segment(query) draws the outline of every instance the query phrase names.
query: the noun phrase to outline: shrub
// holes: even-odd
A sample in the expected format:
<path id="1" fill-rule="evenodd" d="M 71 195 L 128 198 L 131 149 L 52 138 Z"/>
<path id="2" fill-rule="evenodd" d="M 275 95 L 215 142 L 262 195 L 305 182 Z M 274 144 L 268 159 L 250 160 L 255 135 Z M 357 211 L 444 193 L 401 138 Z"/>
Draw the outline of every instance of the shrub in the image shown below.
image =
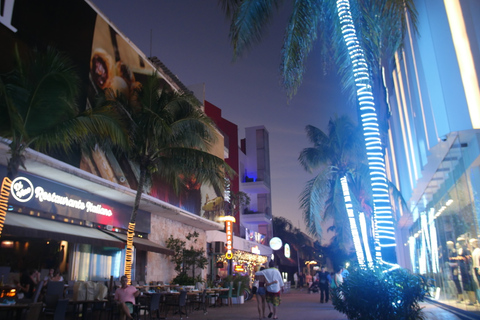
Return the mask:
<path id="1" fill-rule="evenodd" d="M 424 299 L 425 293 L 422 287 L 420 277 L 412 274 L 408 271 L 404 269 L 396 269 L 391 271 L 385 266 L 374 265 L 376 266 L 364 268 L 357 266 L 349 268 L 349 275 L 339 288 L 332 290 L 332 301 L 335 309 L 347 315 L 348 319 L 353 320 L 387 319 L 392 320 L 398 319 L 409 320 L 424 319 L 419 304 Z"/>

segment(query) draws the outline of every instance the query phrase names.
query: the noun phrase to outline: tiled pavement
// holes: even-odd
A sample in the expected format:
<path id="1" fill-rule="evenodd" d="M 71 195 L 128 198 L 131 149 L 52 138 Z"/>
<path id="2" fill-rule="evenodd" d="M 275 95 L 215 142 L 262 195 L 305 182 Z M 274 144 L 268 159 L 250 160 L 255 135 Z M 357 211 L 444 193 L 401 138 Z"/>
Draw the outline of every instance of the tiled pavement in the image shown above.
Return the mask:
<path id="1" fill-rule="evenodd" d="M 278 310 L 278 318 L 282 320 L 291 319 L 312 319 L 335 320 L 344 320 L 348 318 L 345 315 L 335 310 L 331 302 L 322 304 L 319 303 L 319 294 L 308 294 L 306 291 L 292 290 L 288 293 L 282 295 L 282 303 Z M 187 316 L 189 320 L 212 320 L 216 319 L 231 320 L 241 319 L 244 320 L 250 320 L 259 319 L 256 301 L 255 298 L 242 304 L 236 304 L 230 307 L 225 306 L 208 309 L 208 313 L 205 315 L 200 311 L 195 311 Z M 451 312 L 444 309 L 435 304 L 426 302 L 422 303 L 424 316 L 426 320 L 447 320 L 480 319 L 474 316 L 471 319 L 462 315 L 457 316 Z M 180 319 L 178 315 L 173 316 L 169 315 L 168 319 Z M 381 320 L 389 320 L 387 319 L 378 319 Z M 268 308 L 266 313 L 268 314 Z"/>

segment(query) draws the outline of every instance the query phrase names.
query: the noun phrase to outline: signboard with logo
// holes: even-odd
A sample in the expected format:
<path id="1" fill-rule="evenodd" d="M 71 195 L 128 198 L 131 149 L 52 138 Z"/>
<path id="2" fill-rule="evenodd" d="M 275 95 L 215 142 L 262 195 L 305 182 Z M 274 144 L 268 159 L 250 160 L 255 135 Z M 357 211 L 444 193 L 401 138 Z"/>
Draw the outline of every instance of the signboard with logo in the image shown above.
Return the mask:
<path id="1" fill-rule="evenodd" d="M 104 225 L 111 225 L 118 228 L 127 228 L 131 213 L 132 208 L 75 188 L 60 184 L 26 173 L 20 173 L 12 182 L 9 204 L 18 207 L 23 207 L 45 213 L 56 214 L 65 217 L 83 220 Z M 139 232 L 150 233 L 150 213 L 140 210 L 137 219 L 136 230 Z M 0 165 L 0 173 L 2 176 L 6 174 L 6 168 Z"/>
<path id="2" fill-rule="evenodd" d="M 279 250 L 282 246 L 282 241 L 281 239 L 277 237 L 273 237 L 270 241 L 269 243 L 270 247 L 274 250 Z"/>
<path id="3" fill-rule="evenodd" d="M 228 259 L 232 259 L 233 257 L 233 223 L 235 222 L 235 218 L 232 216 L 225 216 L 221 218 L 225 221 L 226 241 L 226 250 L 225 257 Z"/>

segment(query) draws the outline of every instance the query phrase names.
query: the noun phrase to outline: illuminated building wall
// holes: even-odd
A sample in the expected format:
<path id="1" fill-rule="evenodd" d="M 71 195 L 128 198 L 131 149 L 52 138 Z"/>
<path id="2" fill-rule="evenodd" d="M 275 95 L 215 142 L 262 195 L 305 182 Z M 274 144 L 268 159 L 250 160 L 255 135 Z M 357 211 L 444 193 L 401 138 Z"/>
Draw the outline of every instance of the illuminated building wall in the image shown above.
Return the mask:
<path id="1" fill-rule="evenodd" d="M 410 24 L 403 50 L 397 53 L 393 67 L 385 70 L 389 95 L 388 100 L 391 110 L 388 152 L 390 175 L 410 207 L 400 212 L 397 227 L 402 238 L 397 247 L 401 252 L 399 262 L 402 266 L 434 279 L 437 285 L 435 297 L 447 303 L 457 299 L 458 288 L 466 294 L 480 284 L 470 263 L 466 268 L 462 264 L 467 254 L 475 255 L 479 239 L 480 193 L 480 92 L 478 75 L 480 71 L 480 19 L 480 2 L 473 0 L 416 0 L 415 4 L 418 11 L 418 35 Z M 458 287 L 448 280 L 456 277 L 461 279 Z M 476 303 L 476 298 L 467 297 L 464 301 Z"/>

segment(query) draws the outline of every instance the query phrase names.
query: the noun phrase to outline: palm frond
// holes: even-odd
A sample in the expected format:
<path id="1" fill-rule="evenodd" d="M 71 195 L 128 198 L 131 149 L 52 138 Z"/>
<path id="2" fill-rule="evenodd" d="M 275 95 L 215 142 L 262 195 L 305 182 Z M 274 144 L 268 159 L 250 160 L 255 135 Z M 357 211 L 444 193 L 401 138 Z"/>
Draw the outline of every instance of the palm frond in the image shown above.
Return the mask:
<path id="1" fill-rule="evenodd" d="M 218 0 L 218 2 L 221 7 L 227 18 L 231 19 L 234 13 L 237 9 L 239 5 L 241 2 L 241 0 Z"/>
<path id="2" fill-rule="evenodd" d="M 261 40 L 263 34 L 263 30 L 270 20 L 274 10 L 278 6 L 279 0 L 243 0 L 237 8 L 233 15 L 232 22 L 230 28 L 230 37 L 233 48 L 234 60 Z"/>
<path id="3" fill-rule="evenodd" d="M 321 172 L 314 178 L 308 181 L 300 196 L 300 207 L 302 210 L 305 223 L 310 234 L 319 238 L 321 237 L 322 231 L 320 225 L 324 218 L 325 214 L 325 205 L 330 194 L 330 185 L 331 171 L 327 168 Z"/>
<path id="4" fill-rule="evenodd" d="M 191 148 L 173 147 L 172 148 L 164 149 L 162 155 L 158 157 L 155 163 L 155 173 L 165 181 L 173 182 L 173 189 L 178 194 L 184 187 L 185 182 L 184 177 L 193 177 L 197 183 L 211 185 L 219 195 L 223 194 L 225 182 L 225 178 L 235 176 L 235 171 L 225 163 L 225 161 L 207 152 Z"/>
<path id="5" fill-rule="evenodd" d="M 287 93 L 290 98 L 295 95 L 302 82 L 305 71 L 306 60 L 314 45 L 317 38 L 317 29 L 318 31 L 321 15 L 321 2 L 316 0 L 298 0 L 294 1 L 293 10 L 288 23 L 285 33 L 283 46 L 281 52 L 281 64 L 280 68 L 283 81 L 283 85 Z"/>

